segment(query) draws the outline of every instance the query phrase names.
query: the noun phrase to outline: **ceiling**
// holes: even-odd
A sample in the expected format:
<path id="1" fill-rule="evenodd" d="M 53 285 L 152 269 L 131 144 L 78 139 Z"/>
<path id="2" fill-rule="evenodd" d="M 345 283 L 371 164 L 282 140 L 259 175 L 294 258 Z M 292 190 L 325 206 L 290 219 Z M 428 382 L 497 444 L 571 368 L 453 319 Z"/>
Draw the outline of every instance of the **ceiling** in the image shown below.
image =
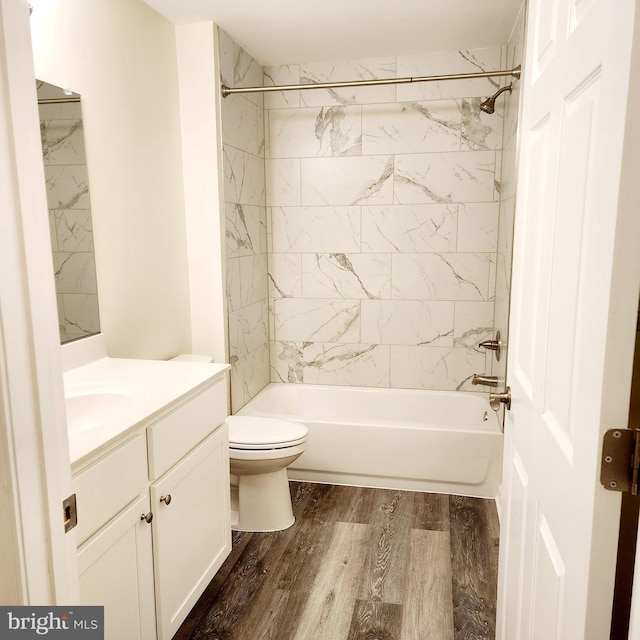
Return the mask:
<path id="1" fill-rule="evenodd" d="M 506 43 L 523 0 L 143 0 L 175 24 L 208 21 L 216 23 L 263 65 L 403 55 L 437 51 L 477 48 Z"/>

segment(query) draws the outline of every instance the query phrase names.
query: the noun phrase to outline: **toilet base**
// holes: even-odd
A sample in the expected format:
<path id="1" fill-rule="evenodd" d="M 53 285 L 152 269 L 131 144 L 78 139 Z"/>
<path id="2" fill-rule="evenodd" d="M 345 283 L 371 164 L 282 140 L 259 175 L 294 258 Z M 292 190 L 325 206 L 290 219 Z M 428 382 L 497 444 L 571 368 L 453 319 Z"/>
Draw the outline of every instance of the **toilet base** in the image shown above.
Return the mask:
<path id="1" fill-rule="evenodd" d="M 286 467 L 275 471 L 263 474 L 245 475 L 238 475 L 238 485 L 231 485 L 231 528 L 235 531 L 260 532 L 280 531 L 288 528 L 294 524 L 295 518 L 293 514 Z"/>

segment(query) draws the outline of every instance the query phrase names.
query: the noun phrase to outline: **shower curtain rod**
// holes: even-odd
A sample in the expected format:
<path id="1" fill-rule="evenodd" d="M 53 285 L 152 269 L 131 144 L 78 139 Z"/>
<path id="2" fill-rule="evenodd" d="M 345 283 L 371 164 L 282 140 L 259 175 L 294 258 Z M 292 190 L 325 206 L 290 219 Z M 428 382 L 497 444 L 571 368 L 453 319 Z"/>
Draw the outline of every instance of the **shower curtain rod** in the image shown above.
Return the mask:
<path id="1" fill-rule="evenodd" d="M 278 91 L 324 89 L 358 86 L 367 86 L 411 83 L 482 78 L 508 76 L 518 79 L 521 74 L 521 68 L 520 65 L 510 70 L 491 71 L 472 73 L 452 74 L 432 76 L 392 78 L 319 83 L 254 87 L 243 87 L 231 88 L 221 84 L 221 92 L 223 97 L 238 93 L 258 93 Z"/>

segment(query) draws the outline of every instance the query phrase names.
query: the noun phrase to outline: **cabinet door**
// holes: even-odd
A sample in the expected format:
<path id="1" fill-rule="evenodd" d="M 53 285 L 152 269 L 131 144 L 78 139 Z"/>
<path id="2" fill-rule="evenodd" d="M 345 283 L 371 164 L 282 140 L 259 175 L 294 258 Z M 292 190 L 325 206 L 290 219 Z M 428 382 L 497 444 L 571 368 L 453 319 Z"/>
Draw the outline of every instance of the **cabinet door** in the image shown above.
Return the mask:
<path id="1" fill-rule="evenodd" d="M 155 517 L 152 523 L 158 633 L 159 640 L 170 640 L 231 550 L 229 486 L 228 438 L 226 424 L 224 425 L 170 470 L 165 476 L 151 486 L 151 502 Z"/>
<path id="2" fill-rule="evenodd" d="M 156 637 L 151 526 L 140 516 L 149 512 L 149 498 L 146 494 L 133 503 L 78 549 L 78 559 L 80 578 L 80 594 L 82 604 L 104 605 L 105 618 L 105 640 L 148 640 Z"/>

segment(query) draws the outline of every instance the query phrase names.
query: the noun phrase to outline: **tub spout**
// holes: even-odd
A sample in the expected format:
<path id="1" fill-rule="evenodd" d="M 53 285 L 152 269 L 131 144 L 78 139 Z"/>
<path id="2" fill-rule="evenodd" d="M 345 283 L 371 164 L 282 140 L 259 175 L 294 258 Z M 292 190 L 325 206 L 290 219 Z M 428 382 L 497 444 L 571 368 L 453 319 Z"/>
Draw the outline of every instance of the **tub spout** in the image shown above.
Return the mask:
<path id="1" fill-rule="evenodd" d="M 472 385 L 481 385 L 493 387 L 497 387 L 499 381 L 497 376 L 490 376 L 484 375 L 474 374 L 471 381 Z"/>

